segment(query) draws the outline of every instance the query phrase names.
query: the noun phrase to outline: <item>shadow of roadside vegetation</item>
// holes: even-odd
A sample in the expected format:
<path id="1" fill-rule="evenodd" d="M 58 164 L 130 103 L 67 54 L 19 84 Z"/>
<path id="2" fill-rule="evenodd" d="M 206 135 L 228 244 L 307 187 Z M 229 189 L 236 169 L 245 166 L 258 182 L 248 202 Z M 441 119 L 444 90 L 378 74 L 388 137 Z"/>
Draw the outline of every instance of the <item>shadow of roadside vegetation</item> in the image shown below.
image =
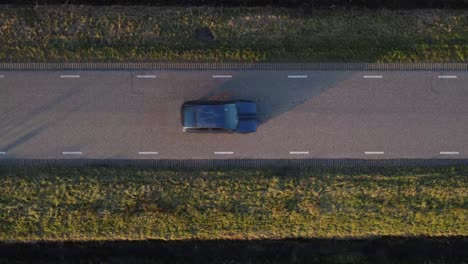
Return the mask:
<path id="1" fill-rule="evenodd" d="M 296 239 L 274 240 L 215 240 L 207 241 L 195 240 L 173 241 L 152 240 L 138 241 L 65 242 L 45 242 L 23 243 L 0 242 L 0 263 L 62 263 L 66 262 L 93 263 L 239 263 L 466 263 L 468 259 L 468 236 L 458 237 L 384 237 L 361 239 Z"/>
<path id="2" fill-rule="evenodd" d="M 314 8 L 336 8 L 338 7 L 349 8 L 353 6 L 372 8 L 459 8 L 467 7 L 467 2 L 458 0 L 380 0 L 376 1 L 362 0 L 348 1 L 350 0 L 316 0 L 312 1 L 306 0 L 284 0 L 280 1 L 274 0 L 226 0 L 222 1 L 214 0 L 129 0 L 69 0 L 65 3 L 76 5 L 129 5 L 152 5 L 156 6 L 179 5 L 184 6 L 188 5 L 197 6 L 201 5 L 220 6 L 268 6 L 291 7 Z M 0 3 L 7 4 L 27 5 L 60 4 L 64 4 L 63 0 L 4 0 Z"/>

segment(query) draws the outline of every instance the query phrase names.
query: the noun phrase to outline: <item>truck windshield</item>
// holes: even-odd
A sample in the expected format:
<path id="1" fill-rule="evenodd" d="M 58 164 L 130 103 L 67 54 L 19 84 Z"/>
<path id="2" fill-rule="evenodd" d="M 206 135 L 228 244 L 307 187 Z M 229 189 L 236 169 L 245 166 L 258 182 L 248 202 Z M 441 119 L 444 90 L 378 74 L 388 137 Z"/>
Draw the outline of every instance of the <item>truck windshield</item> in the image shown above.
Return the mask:
<path id="1" fill-rule="evenodd" d="M 224 119 L 225 124 L 225 127 L 228 129 L 236 129 L 238 125 L 238 115 L 237 108 L 235 104 L 226 104 L 225 106 L 224 104 L 224 108 L 225 116 L 224 114 L 225 120 Z"/>

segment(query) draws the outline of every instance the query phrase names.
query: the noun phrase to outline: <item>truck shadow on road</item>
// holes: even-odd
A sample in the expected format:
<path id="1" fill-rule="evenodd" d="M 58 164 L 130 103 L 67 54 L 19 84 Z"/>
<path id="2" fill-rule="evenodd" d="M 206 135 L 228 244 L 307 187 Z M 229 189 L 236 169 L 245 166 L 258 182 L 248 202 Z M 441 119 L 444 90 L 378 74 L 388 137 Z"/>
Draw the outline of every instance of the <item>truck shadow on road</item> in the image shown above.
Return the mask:
<path id="1" fill-rule="evenodd" d="M 201 96 L 197 100 L 251 100 L 257 102 L 260 123 L 264 123 L 276 117 L 293 109 L 319 95 L 328 89 L 332 88 L 343 81 L 351 78 L 352 71 L 319 71 L 303 73 L 292 73 L 272 71 L 245 71 L 232 76 L 232 78 L 220 80 L 222 83 L 213 90 L 208 93 Z M 288 79 L 288 74 L 293 75 Z"/>

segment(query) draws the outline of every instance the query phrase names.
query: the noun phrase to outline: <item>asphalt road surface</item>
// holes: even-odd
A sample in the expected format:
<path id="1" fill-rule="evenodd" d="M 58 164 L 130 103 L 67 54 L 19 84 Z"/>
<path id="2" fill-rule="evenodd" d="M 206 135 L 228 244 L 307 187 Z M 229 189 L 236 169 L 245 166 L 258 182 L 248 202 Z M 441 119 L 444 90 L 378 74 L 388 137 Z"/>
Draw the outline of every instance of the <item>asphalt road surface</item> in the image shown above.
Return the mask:
<path id="1" fill-rule="evenodd" d="M 0 159 L 68 158 L 73 159 L 214 159 L 339 158 L 376 159 L 415 158 L 468 158 L 468 73 L 464 71 L 286 71 L 255 71 L 0 71 Z M 191 134 L 182 132 L 180 108 L 184 101 L 197 99 L 243 99 L 257 101 L 261 124 L 255 134 Z"/>

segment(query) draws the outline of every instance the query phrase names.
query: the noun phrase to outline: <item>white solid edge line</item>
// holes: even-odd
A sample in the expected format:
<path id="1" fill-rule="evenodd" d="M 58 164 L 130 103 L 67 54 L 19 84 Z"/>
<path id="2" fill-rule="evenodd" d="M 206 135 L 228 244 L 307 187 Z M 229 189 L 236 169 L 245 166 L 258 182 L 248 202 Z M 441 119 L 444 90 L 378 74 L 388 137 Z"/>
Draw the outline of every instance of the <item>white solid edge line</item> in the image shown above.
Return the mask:
<path id="1" fill-rule="evenodd" d="M 212 75 L 212 78 L 232 78 L 232 75 Z"/>
<path id="2" fill-rule="evenodd" d="M 443 151 L 439 153 L 442 155 L 459 155 L 459 152 L 450 152 L 444 151 L 446 152 Z"/>
<path id="3" fill-rule="evenodd" d="M 290 151 L 289 154 L 298 155 L 302 155 L 300 154 L 304 155 L 308 155 L 309 153 L 309 151 Z"/>
<path id="4" fill-rule="evenodd" d="M 379 155 L 384 154 L 384 152 L 372 151 L 367 151 L 363 153 L 367 154 L 365 155 Z"/>
<path id="5" fill-rule="evenodd" d="M 294 78 L 292 79 L 299 78 L 308 78 L 308 76 L 306 75 L 288 75 L 288 78 Z"/>
<path id="6" fill-rule="evenodd" d="M 235 153 L 233 152 L 228 151 L 224 152 L 214 152 L 215 155 L 230 155 Z"/>
<path id="7" fill-rule="evenodd" d="M 83 153 L 81 152 L 62 152 L 63 155 L 80 155 Z"/>
<path id="8" fill-rule="evenodd" d="M 138 152 L 139 155 L 156 155 L 159 153 L 157 152 Z"/>
<path id="9" fill-rule="evenodd" d="M 362 77 L 368 79 L 373 78 L 382 78 L 382 75 L 365 75 Z"/>
<path id="10" fill-rule="evenodd" d="M 458 77 L 454 75 L 439 75 L 438 78 L 441 79 L 455 79 Z"/>
<path id="11" fill-rule="evenodd" d="M 60 78 L 80 78 L 80 75 L 60 75 Z"/>
<path id="12" fill-rule="evenodd" d="M 137 78 L 155 78 L 158 76 L 154 75 L 137 75 Z"/>

